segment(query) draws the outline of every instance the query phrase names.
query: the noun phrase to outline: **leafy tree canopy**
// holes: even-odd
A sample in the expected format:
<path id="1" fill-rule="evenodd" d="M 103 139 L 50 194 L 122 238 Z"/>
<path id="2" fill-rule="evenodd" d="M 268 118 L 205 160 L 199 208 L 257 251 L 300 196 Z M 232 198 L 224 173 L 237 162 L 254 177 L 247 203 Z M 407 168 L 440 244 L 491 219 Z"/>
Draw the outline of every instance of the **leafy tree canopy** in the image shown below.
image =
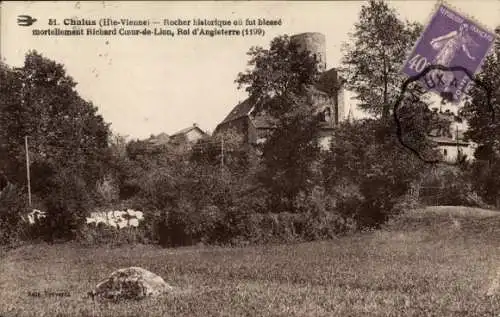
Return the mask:
<path id="1" fill-rule="evenodd" d="M 467 118 L 469 126 L 466 136 L 480 145 L 476 154 L 477 158 L 488 160 L 500 157 L 500 25 L 496 30 L 497 37 L 494 46 L 493 52 L 486 58 L 481 71 L 476 77 L 488 89 L 474 85 L 471 88 L 469 92 L 470 98 L 466 103 L 462 112 Z"/>
<path id="2" fill-rule="evenodd" d="M 360 107 L 372 114 L 385 120 L 389 118 L 390 111 L 399 93 L 400 87 L 404 79 L 401 70 L 405 58 L 417 40 L 422 30 L 422 26 L 418 23 L 404 22 L 399 19 L 395 10 L 389 7 L 384 1 L 376 0 L 371 0 L 368 4 L 362 6 L 358 21 L 354 26 L 355 31 L 351 35 L 351 40 L 343 45 L 344 54 L 342 62 L 341 73 L 345 79 L 347 88 L 353 91 L 360 102 Z"/>
<path id="3" fill-rule="evenodd" d="M 45 179 L 58 169 L 65 168 L 76 170 L 88 183 L 93 185 L 105 168 L 101 163 L 106 159 L 109 134 L 109 126 L 97 112 L 99 110 L 92 103 L 83 99 L 75 89 L 76 83 L 71 76 L 67 75 L 63 65 L 46 58 L 35 51 L 31 51 L 26 56 L 24 65 L 20 68 L 11 68 L 3 64 L 0 70 L 0 137 L 2 169 L 7 173 L 10 180 L 17 183 L 23 183 L 25 174 L 24 147 L 24 137 L 28 136 L 30 156 L 32 162 L 34 189 L 41 189 Z"/>
<path id="4" fill-rule="evenodd" d="M 245 85 L 251 102 L 255 104 L 257 113 L 266 112 L 277 120 L 275 128 L 271 133 L 263 147 L 262 164 L 263 168 L 259 176 L 260 181 L 271 193 L 271 208 L 275 211 L 283 210 L 292 211 L 294 198 L 301 192 L 309 192 L 312 188 L 314 172 L 313 163 L 317 158 L 319 153 L 318 138 L 319 124 L 319 117 L 316 113 L 312 102 L 308 97 L 308 89 L 317 84 L 320 76 L 317 57 L 307 51 L 301 51 L 296 44 L 287 36 L 281 36 L 272 40 L 269 49 L 254 47 L 247 53 L 250 57 L 249 65 L 253 67 L 244 73 L 239 74 L 236 81 L 241 89 Z"/>
<path id="5" fill-rule="evenodd" d="M 240 88 L 245 87 L 253 104 L 257 107 L 257 111 L 267 110 L 274 116 L 279 119 L 284 114 L 288 112 L 294 104 L 293 99 L 304 94 L 304 88 L 308 86 L 316 84 L 319 78 L 318 59 L 314 55 L 309 52 L 299 50 L 297 44 L 290 40 L 290 36 L 284 35 L 273 39 L 268 50 L 261 47 L 252 47 L 247 54 L 250 58 L 248 64 L 251 68 L 242 73 L 238 74 L 236 81 Z"/>

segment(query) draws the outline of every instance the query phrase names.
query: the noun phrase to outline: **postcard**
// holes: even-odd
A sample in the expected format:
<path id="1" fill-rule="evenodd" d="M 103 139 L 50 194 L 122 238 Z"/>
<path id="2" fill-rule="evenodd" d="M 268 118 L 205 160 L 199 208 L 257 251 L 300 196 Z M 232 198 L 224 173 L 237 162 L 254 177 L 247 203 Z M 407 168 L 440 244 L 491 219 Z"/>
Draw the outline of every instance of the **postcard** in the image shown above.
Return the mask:
<path id="1" fill-rule="evenodd" d="M 368 0 L 358 1 L 0 1 L 0 316 L 482 316 L 500 316 L 500 107 L 499 1 Z"/>

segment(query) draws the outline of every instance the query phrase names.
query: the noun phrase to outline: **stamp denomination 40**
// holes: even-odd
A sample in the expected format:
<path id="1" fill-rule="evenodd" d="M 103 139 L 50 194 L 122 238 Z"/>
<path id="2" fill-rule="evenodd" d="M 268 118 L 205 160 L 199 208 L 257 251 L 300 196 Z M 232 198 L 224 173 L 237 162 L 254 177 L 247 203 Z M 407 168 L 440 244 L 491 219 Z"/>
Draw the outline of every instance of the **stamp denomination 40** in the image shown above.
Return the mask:
<path id="1" fill-rule="evenodd" d="M 461 67 L 473 75 L 478 72 L 484 59 L 488 54 L 493 45 L 495 38 L 494 33 L 485 29 L 472 20 L 442 4 L 440 4 L 435 12 L 405 64 L 403 70 L 405 74 L 411 77 L 420 75 L 429 65 L 439 65 L 445 67 Z M 449 71 L 438 69 L 433 69 L 420 79 L 426 88 L 441 95 L 445 94 L 452 95 L 452 102 L 459 103 L 471 80 L 464 71 Z"/>

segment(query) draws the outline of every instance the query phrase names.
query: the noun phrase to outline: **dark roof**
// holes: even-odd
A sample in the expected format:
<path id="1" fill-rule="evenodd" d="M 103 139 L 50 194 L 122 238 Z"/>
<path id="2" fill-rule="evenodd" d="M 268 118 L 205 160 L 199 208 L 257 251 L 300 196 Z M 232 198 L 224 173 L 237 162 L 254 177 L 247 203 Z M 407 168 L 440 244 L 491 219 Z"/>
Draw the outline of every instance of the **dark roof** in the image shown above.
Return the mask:
<path id="1" fill-rule="evenodd" d="M 337 70 L 334 68 L 329 69 L 321 74 L 317 87 L 309 87 L 308 91 L 330 95 L 336 90 L 337 90 L 340 84 Z M 236 105 L 226 117 L 219 125 L 227 123 L 245 116 L 249 116 L 252 109 L 254 105 L 250 101 L 248 98 L 246 100 Z M 257 127 L 267 128 L 271 128 L 270 124 L 267 120 L 255 118 L 254 123 Z"/>
<path id="2" fill-rule="evenodd" d="M 439 136 L 440 137 L 431 137 L 430 139 L 435 142 L 439 144 L 437 145 L 457 145 L 457 143 L 461 146 L 469 146 L 469 143 L 461 140 L 456 140 L 451 138 Z"/>
<path id="3" fill-rule="evenodd" d="M 253 107 L 253 106 L 249 100 L 250 99 L 246 99 L 246 100 L 236 105 L 232 110 L 221 123 L 221 124 L 229 122 L 240 118 L 246 116 L 248 116 Z"/>

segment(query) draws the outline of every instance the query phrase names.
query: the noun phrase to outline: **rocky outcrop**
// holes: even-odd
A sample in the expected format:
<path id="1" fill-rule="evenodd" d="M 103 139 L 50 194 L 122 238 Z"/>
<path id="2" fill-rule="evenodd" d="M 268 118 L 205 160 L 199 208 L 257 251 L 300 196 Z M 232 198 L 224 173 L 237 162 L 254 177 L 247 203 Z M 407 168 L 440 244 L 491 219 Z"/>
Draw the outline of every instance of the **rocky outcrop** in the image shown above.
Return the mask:
<path id="1" fill-rule="evenodd" d="M 155 297 L 173 290 L 173 288 L 164 281 L 163 278 L 151 272 L 139 267 L 130 267 L 121 269 L 114 272 L 107 278 L 101 281 L 89 294 L 92 298 L 97 299 L 128 300 L 139 300 L 148 297 Z"/>

